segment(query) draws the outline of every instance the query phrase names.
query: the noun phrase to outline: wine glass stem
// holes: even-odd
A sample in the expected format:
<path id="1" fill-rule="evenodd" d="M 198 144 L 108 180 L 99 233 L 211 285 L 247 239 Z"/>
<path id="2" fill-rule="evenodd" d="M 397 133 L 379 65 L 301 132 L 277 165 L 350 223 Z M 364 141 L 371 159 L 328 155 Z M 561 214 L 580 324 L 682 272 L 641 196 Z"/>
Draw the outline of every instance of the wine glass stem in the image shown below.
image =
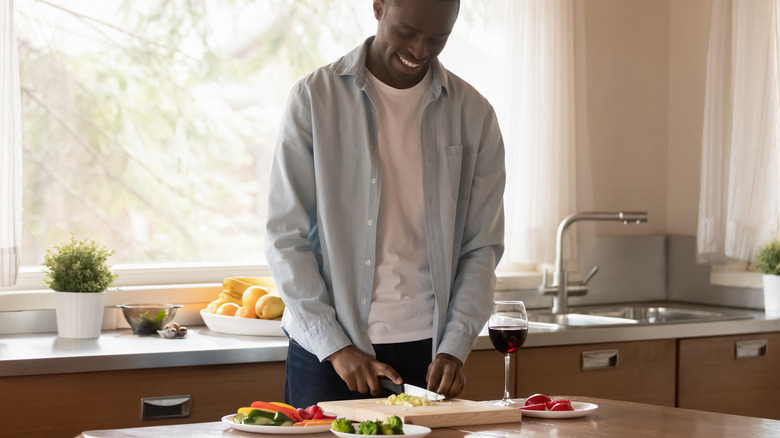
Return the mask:
<path id="1" fill-rule="evenodd" d="M 510 355 L 508 352 L 505 356 L 505 378 L 504 393 L 503 400 L 506 401 L 510 399 L 509 388 L 510 361 Z"/>

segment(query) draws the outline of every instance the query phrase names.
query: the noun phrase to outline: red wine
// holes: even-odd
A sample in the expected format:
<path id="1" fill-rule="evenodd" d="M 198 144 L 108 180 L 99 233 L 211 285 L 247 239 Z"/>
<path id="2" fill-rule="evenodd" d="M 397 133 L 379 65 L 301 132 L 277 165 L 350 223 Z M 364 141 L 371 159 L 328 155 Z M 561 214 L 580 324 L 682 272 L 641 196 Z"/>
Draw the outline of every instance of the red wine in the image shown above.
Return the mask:
<path id="1" fill-rule="evenodd" d="M 514 327 L 499 327 L 489 327 L 489 336 L 494 348 L 503 354 L 512 353 L 523 345 L 526 339 L 528 331 L 527 327 L 522 328 Z"/>

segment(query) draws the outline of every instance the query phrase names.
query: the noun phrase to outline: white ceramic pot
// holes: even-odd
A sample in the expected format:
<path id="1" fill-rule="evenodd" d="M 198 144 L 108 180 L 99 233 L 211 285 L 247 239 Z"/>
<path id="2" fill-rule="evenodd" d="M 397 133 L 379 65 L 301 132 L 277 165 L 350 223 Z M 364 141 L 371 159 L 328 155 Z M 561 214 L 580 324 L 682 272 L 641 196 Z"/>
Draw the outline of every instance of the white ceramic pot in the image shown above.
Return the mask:
<path id="1" fill-rule="evenodd" d="M 106 298 L 106 291 L 94 293 L 68 292 L 55 292 L 58 335 L 64 338 L 98 338 L 101 332 Z"/>
<path id="2" fill-rule="evenodd" d="M 780 317 L 780 275 L 770 275 L 764 274 L 763 277 L 765 314 L 769 317 Z"/>

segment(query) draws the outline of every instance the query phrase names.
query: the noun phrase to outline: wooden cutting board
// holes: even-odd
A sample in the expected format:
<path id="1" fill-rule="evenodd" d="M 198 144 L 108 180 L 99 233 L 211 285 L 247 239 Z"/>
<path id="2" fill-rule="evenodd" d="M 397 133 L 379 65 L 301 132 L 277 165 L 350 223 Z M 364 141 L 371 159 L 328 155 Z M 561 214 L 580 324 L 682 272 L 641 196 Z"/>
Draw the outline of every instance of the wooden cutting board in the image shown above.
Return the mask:
<path id="1" fill-rule="evenodd" d="M 381 404 L 382 398 L 375 399 L 353 400 L 322 402 L 318 403 L 324 411 L 348 418 L 354 421 L 377 420 L 384 420 L 389 416 L 396 415 L 401 418 L 404 423 L 425 426 L 430 428 L 475 425 L 520 422 L 523 413 L 520 409 L 493 405 L 485 403 L 459 399 L 451 399 L 440 402 L 436 402 L 430 406 L 419 406 L 413 407 Z"/>

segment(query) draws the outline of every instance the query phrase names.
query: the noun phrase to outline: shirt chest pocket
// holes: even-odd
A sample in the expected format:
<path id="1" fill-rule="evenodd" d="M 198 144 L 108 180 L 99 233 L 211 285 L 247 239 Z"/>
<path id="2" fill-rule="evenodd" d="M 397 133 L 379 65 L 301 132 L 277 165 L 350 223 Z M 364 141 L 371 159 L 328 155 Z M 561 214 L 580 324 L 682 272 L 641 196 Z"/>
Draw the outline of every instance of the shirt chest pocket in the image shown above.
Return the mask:
<path id="1" fill-rule="evenodd" d="M 474 176 L 475 154 L 472 147 L 468 145 L 451 145 L 446 148 L 446 157 L 451 191 L 453 199 L 460 200 L 465 200 L 470 197 L 472 182 Z"/>

